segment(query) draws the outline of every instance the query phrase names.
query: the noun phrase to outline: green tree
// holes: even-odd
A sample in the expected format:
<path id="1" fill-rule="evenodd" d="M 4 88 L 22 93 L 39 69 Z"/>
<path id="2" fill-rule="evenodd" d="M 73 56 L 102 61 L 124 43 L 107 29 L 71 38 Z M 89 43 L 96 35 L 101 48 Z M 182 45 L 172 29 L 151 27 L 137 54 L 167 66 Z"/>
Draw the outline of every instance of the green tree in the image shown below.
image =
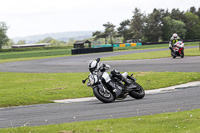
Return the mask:
<path id="1" fill-rule="evenodd" d="M 199 6 L 197 13 L 196 11 L 196 15 L 198 15 L 200 19 L 200 8 Z"/>
<path id="2" fill-rule="evenodd" d="M 40 43 L 49 43 L 54 39 L 52 37 L 48 37 L 44 39 L 39 42 Z"/>
<path id="3" fill-rule="evenodd" d="M 189 13 L 190 12 L 194 14 L 196 14 L 196 8 L 193 6 L 194 7 L 190 7 Z"/>
<path id="4" fill-rule="evenodd" d="M 59 46 L 59 41 L 58 41 L 54 39 L 52 39 L 50 43 L 51 46 Z"/>
<path id="5" fill-rule="evenodd" d="M 92 33 L 92 37 L 93 36 L 95 41 L 103 37 L 100 35 L 103 33 L 100 31 L 96 31 Z"/>
<path id="6" fill-rule="evenodd" d="M 115 29 L 115 25 L 111 24 L 113 23 L 107 22 L 107 23 L 102 25 L 105 27 L 105 31 L 100 35 L 105 38 L 110 38 L 110 42 L 112 45 L 113 41 L 112 39 L 116 34 L 114 27 Z"/>
<path id="7" fill-rule="evenodd" d="M 172 9 L 171 13 L 171 17 L 172 19 L 184 21 L 185 20 L 185 16 L 183 10 L 182 12 L 178 9 L 174 9 L 176 8 Z"/>
<path id="8" fill-rule="evenodd" d="M 102 38 L 106 39 L 105 40 L 105 44 L 107 44 L 107 37 L 108 37 L 105 32 L 97 31 L 95 32 L 93 32 L 92 36 L 94 36 L 94 41 L 98 40 Z"/>
<path id="9" fill-rule="evenodd" d="M 21 45 L 26 44 L 26 40 L 20 40 L 16 43 L 19 45 Z"/>
<path id="10" fill-rule="evenodd" d="M 185 23 L 180 20 L 171 19 L 171 17 L 169 16 L 165 17 L 163 19 L 163 40 L 167 41 L 171 37 L 173 33 L 177 33 L 181 38 L 184 38 L 186 33 L 185 24 Z"/>
<path id="11" fill-rule="evenodd" d="M 9 48 L 13 45 L 15 44 L 13 40 L 11 39 L 9 39 L 5 45 L 6 46 Z"/>
<path id="12" fill-rule="evenodd" d="M 2 49 L 2 46 L 6 44 L 9 39 L 7 35 L 6 34 L 8 28 L 4 22 L 0 22 L 0 49 Z"/>
<path id="13" fill-rule="evenodd" d="M 144 31 L 144 35 L 147 40 L 147 41 L 154 42 L 158 42 L 160 38 L 161 38 L 163 33 L 162 28 L 162 15 L 160 11 L 156 9 L 154 9 L 153 13 L 149 14 L 146 20 L 145 30 Z"/>
<path id="14" fill-rule="evenodd" d="M 200 31 L 198 30 L 200 29 L 197 29 L 199 26 L 200 21 L 198 15 L 196 15 L 191 12 L 186 12 L 185 17 L 186 15 L 186 20 L 185 20 L 187 32 L 186 35 L 186 39 L 197 39 L 199 36 L 198 35 Z"/>
<path id="15" fill-rule="evenodd" d="M 187 32 L 187 36 L 189 33 L 189 35 L 193 34 L 195 36 L 191 36 L 190 39 L 199 39 L 200 37 L 200 29 L 199 31 L 200 27 L 200 21 L 195 25 L 194 26 L 194 27 L 192 31 L 194 33 Z"/>
<path id="16" fill-rule="evenodd" d="M 132 38 L 137 39 L 141 39 L 143 35 L 144 25 L 144 23 L 145 17 L 143 13 L 141 13 L 140 9 L 136 8 L 135 9 L 133 12 L 134 16 L 133 14 L 130 24 L 130 31 L 132 32 L 128 33 L 132 35 Z"/>
<path id="17" fill-rule="evenodd" d="M 130 20 L 125 20 L 120 23 L 120 27 L 118 28 L 117 29 L 118 32 L 117 33 L 116 37 L 122 37 L 125 39 L 123 40 L 128 40 L 132 39 L 132 35 L 133 36 L 131 33 L 130 26 Z"/>

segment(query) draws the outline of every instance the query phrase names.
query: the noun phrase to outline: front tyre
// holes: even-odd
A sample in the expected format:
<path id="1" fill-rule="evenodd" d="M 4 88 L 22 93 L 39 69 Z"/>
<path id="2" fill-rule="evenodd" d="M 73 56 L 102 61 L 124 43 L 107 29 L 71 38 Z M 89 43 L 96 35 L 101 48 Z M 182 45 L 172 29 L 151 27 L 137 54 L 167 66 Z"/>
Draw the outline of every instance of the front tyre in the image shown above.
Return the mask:
<path id="1" fill-rule="evenodd" d="M 171 57 L 176 58 L 175 52 L 171 51 Z"/>
<path id="2" fill-rule="evenodd" d="M 112 93 L 108 90 L 106 90 L 106 92 L 101 91 L 98 87 L 94 87 L 96 88 L 93 88 L 93 93 L 97 99 L 105 103 L 110 103 L 114 101 L 115 99 Z"/>
<path id="3" fill-rule="evenodd" d="M 145 95 L 144 88 L 143 90 L 142 85 L 141 87 L 138 83 L 134 82 L 133 84 L 137 86 L 137 88 L 129 92 L 129 95 L 134 98 L 137 99 L 142 99 Z"/>
<path id="4" fill-rule="evenodd" d="M 184 51 L 182 49 L 181 54 L 181 58 L 184 58 Z"/>

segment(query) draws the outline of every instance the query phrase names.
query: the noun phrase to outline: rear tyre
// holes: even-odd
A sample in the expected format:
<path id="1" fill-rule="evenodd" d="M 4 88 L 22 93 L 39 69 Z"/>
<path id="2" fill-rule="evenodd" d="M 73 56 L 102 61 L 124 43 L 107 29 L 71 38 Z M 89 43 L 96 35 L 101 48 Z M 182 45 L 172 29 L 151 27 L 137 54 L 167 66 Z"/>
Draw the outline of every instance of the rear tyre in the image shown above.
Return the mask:
<path id="1" fill-rule="evenodd" d="M 110 103 L 114 101 L 115 99 L 112 93 L 108 90 L 106 90 L 106 92 L 101 91 L 98 87 L 94 87 L 96 88 L 93 88 L 93 93 L 97 99 L 105 103 Z"/>
<path id="2" fill-rule="evenodd" d="M 137 88 L 129 92 L 129 95 L 134 98 L 137 99 L 141 99 L 145 96 L 145 92 L 143 88 L 142 89 L 142 85 L 141 87 L 138 83 L 134 82 L 133 84 L 137 86 Z"/>

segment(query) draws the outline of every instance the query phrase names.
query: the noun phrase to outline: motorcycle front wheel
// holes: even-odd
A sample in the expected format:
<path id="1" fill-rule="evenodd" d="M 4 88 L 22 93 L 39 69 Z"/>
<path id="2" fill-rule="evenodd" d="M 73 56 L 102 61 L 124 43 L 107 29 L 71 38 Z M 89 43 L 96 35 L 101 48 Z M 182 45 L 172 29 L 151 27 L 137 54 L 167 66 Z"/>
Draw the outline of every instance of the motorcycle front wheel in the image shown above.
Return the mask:
<path id="1" fill-rule="evenodd" d="M 181 54 L 181 58 L 184 58 L 184 51 L 182 49 Z"/>
<path id="2" fill-rule="evenodd" d="M 142 99 L 145 95 L 144 88 L 143 90 L 142 85 L 141 87 L 138 83 L 134 82 L 133 84 L 137 86 L 137 88 L 129 92 L 129 95 L 134 98 L 137 99 Z"/>
<path id="3" fill-rule="evenodd" d="M 105 91 L 107 92 L 104 92 L 100 89 L 98 87 L 94 87 L 96 88 L 93 88 L 93 93 L 97 99 L 105 103 L 110 103 L 114 101 L 115 99 L 112 93 L 108 90 Z"/>
<path id="4" fill-rule="evenodd" d="M 175 52 L 172 52 L 171 50 L 171 57 L 176 58 Z"/>

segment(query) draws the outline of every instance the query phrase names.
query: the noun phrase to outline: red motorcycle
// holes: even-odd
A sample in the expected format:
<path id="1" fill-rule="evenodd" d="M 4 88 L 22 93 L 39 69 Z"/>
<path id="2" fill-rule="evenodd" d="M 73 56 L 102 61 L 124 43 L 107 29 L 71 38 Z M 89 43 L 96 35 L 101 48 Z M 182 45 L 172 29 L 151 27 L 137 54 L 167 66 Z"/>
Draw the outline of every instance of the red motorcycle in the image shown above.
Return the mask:
<path id="1" fill-rule="evenodd" d="M 181 56 L 179 57 L 184 58 L 184 43 L 181 41 L 176 42 L 173 46 L 173 51 L 171 51 L 171 56 L 174 58 L 178 57 L 176 56 Z"/>

